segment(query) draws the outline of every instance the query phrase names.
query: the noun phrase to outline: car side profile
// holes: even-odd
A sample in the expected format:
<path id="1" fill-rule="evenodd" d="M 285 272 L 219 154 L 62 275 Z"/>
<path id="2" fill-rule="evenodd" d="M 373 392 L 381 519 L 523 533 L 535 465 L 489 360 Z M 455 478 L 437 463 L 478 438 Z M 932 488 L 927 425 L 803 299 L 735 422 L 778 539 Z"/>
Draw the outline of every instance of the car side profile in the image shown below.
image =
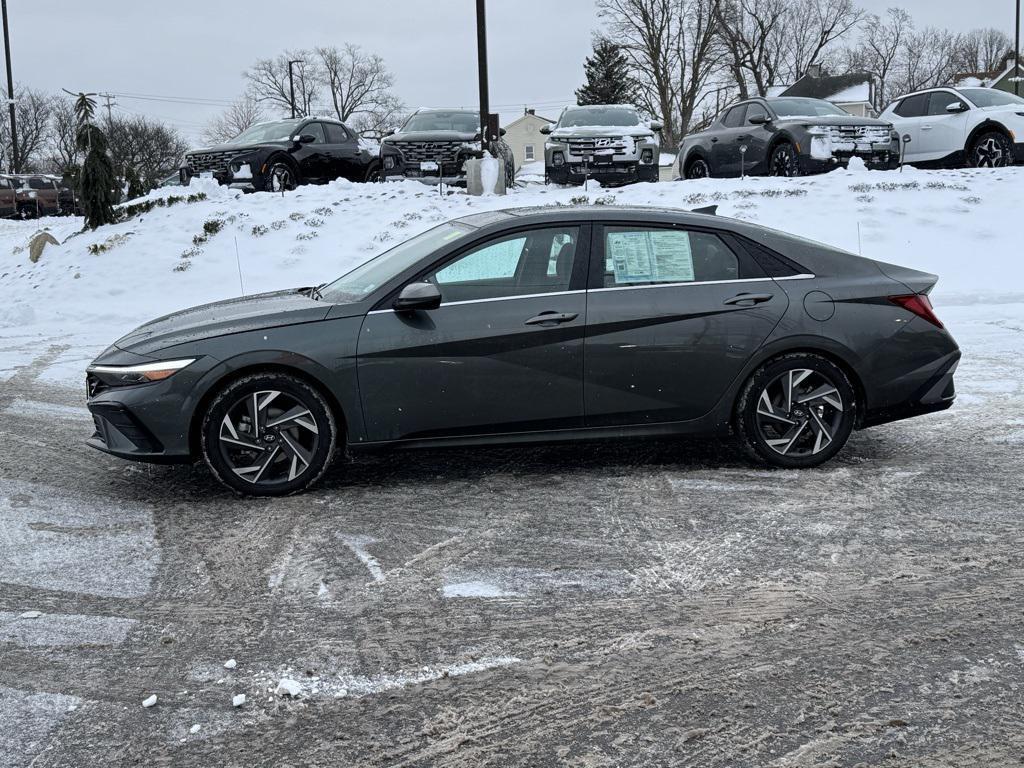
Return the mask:
<path id="1" fill-rule="evenodd" d="M 904 142 L 904 161 L 920 167 L 1000 167 L 1024 162 L 1024 98 L 997 89 L 968 87 L 964 88 L 934 88 L 901 96 L 884 110 L 881 117 L 892 122 Z"/>
<path id="2" fill-rule="evenodd" d="M 179 175 L 182 184 L 188 184 L 192 177 L 210 173 L 219 183 L 249 191 L 265 191 L 278 192 L 308 183 L 326 183 L 342 177 L 355 182 L 380 180 L 380 166 L 376 146 L 367 142 L 342 122 L 326 118 L 307 117 L 260 123 L 249 128 L 225 144 L 187 152 Z"/>
<path id="3" fill-rule="evenodd" d="M 89 445 L 124 458 L 159 462 L 204 460 L 218 480 L 239 493 L 276 496 L 303 490 L 322 476 L 336 455 L 359 450 L 693 434 L 732 435 L 761 463 L 790 468 L 814 467 L 838 453 L 853 430 L 947 408 L 952 404 L 959 348 L 933 312 L 928 297 L 936 276 L 879 262 L 751 224 L 702 213 L 611 206 L 557 207 L 477 213 L 430 229 L 324 285 L 239 298 L 188 309 L 145 324 L 113 344 L 87 368 L 88 406 L 96 424 Z"/>
<path id="4" fill-rule="evenodd" d="M 889 169 L 899 163 L 899 138 L 887 121 L 871 118 L 853 116 L 826 100 L 800 97 L 758 98 L 741 102 L 725 110 L 704 130 L 685 136 L 680 145 L 675 168 L 677 178 L 688 179 L 750 175 L 793 176 L 827 171 L 847 165 L 852 157 L 860 157 L 869 168 Z"/>

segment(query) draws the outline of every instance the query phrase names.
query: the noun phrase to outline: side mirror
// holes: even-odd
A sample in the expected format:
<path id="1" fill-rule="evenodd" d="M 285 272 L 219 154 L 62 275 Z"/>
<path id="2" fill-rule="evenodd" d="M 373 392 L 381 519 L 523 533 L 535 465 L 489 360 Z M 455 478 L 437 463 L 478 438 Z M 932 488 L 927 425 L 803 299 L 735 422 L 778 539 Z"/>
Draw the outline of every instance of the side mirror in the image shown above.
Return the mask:
<path id="1" fill-rule="evenodd" d="M 663 128 L 663 123 L 656 121 L 652 121 L 649 125 L 650 129 L 655 132 L 660 132 Z"/>
<path id="2" fill-rule="evenodd" d="M 316 136 L 312 134 L 303 134 L 301 135 L 293 136 L 293 141 L 297 144 L 308 144 L 312 143 L 316 141 Z"/>
<path id="3" fill-rule="evenodd" d="M 544 135 L 549 135 L 551 132 L 551 128 L 549 125 L 545 125 L 540 128 L 540 133 Z"/>
<path id="4" fill-rule="evenodd" d="M 441 292 L 435 284 L 427 282 L 415 282 L 407 285 L 403 288 L 393 305 L 394 311 L 432 310 L 439 307 L 442 300 Z"/>
<path id="5" fill-rule="evenodd" d="M 967 106 L 962 102 L 957 101 L 950 104 L 945 108 L 947 112 L 952 113 L 959 113 L 967 111 Z"/>
<path id="6" fill-rule="evenodd" d="M 763 125 L 770 122 L 770 118 L 764 115 L 755 115 L 748 119 L 748 123 L 756 125 Z"/>
<path id="7" fill-rule="evenodd" d="M 387 130 L 386 135 L 393 135 L 398 132 L 398 128 L 396 127 L 392 127 Z"/>
<path id="8" fill-rule="evenodd" d="M 499 128 L 499 134 L 500 136 L 504 136 L 506 133 L 506 129 L 504 128 Z"/>

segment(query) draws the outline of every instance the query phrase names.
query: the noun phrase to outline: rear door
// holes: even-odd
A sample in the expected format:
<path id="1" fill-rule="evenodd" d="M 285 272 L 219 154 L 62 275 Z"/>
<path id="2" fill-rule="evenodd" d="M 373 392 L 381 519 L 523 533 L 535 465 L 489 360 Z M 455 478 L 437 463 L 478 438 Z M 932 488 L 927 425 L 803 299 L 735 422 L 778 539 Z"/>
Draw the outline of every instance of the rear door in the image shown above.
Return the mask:
<path id="1" fill-rule="evenodd" d="M 781 318 L 788 306 L 788 297 L 728 235 L 671 225 L 608 224 L 596 227 L 587 304 L 587 333 L 585 345 L 584 401 L 587 427 L 650 424 L 690 420 L 707 415 Z"/>
<path id="2" fill-rule="evenodd" d="M 368 440 L 379 441 L 521 432 L 582 427 L 583 421 L 583 339 L 585 326 L 589 225 L 532 228 L 475 243 L 409 282 L 432 281 L 442 290 L 442 305 L 433 311 L 397 312 L 390 308 L 390 299 L 365 318 L 358 345 L 358 376 Z"/>
<path id="3" fill-rule="evenodd" d="M 717 176 L 738 176 L 740 172 L 740 158 L 738 136 L 744 132 L 744 117 L 747 107 L 746 103 L 731 108 L 726 114 L 722 121 L 723 128 L 712 135 L 711 163 L 713 174 Z"/>
<path id="4" fill-rule="evenodd" d="M 907 162 L 913 162 L 928 159 L 921 148 L 921 126 L 925 118 L 929 94 L 923 93 L 905 97 L 895 108 L 893 120 L 894 126 L 900 134 L 903 147 L 903 159 Z"/>
<path id="5" fill-rule="evenodd" d="M 358 139 L 342 125 L 334 123 L 324 123 L 327 139 L 327 151 L 330 159 L 332 179 L 343 177 L 352 181 L 361 182 L 365 180 L 365 170 L 360 162 Z"/>

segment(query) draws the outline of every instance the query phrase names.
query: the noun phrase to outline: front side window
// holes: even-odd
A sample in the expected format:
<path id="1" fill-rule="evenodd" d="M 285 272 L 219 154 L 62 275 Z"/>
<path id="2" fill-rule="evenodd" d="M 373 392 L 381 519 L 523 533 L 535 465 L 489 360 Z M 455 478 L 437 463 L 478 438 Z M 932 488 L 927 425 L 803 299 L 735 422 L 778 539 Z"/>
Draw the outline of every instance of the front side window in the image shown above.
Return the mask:
<path id="1" fill-rule="evenodd" d="M 747 123 L 751 123 L 751 118 L 758 117 L 768 117 L 766 110 L 758 103 L 756 102 L 748 104 L 745 118 Z"/>
<path id="2" fill-rule="evenodd" d="M 301 135 L 311 135 L 315 137 L 314 144 L 321 144 L 326 143 L 326 138 L 323 127 L 321 123 L 316 122 L 305 125 L 301 130 Z"/>
<path id="3" fill-rule="evenodd" d="M 929 97 L 927 113 L 930 116 L 951 115 L 947 110 L 948 105 L 964 103 L 953 93 L 946 91 L 937 91 L 931 93 Z"/>
<path id="4" fill-rule="evenodd" d="M 741 277 L 737 257 L 717 235 L 669 228 L 607 227 L 605 231 L 605 264 L 604 287 L 611 287 L 731 280 Z"/>
<path id="5" fill-rule="evenodd" d="M 463 254 L 425 278 L 439 286 L 444 303 L 511 297 L 569 290 L 579 234 L 579 227 L 554 227 L 519 233 L 494 240 Z"/>
<path id="6" fill-rule="evenodd" d="M 723 119 L 723 125 L 728 128 L 740 127 L 743 123 L 743 119 L 746 108 L 746 105 L 740 105 L 730 109 Z"/>
<path id="7" fill-rule="evenodd" d="M 343 144 L 349 141 L 350 137 L 346 129 L 341 125 L 333 123 L 325 123 L 327 142 L 331 144 Z"/>

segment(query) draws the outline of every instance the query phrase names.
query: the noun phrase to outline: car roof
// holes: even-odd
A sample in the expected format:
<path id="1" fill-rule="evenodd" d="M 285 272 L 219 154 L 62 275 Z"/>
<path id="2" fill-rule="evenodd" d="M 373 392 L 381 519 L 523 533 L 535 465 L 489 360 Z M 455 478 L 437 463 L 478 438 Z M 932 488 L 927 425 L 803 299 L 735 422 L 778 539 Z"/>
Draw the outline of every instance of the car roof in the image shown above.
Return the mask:
<path id="1" fill-rule="evenodd" d="M 655 206 L 608 205 L 553 205 L 512 208 L 471 214 L 455 220 L 461 223 L 480 229 L 493 227 L 501 229 L 522 225 L 545 224 L 560 222 L 580 222 L 611 219 L 641 223 L 647 222 L 670 223 L 699 226 L 712 226 L 725 229 L 722 225 L 734 221 L 709 214 Z"/>

